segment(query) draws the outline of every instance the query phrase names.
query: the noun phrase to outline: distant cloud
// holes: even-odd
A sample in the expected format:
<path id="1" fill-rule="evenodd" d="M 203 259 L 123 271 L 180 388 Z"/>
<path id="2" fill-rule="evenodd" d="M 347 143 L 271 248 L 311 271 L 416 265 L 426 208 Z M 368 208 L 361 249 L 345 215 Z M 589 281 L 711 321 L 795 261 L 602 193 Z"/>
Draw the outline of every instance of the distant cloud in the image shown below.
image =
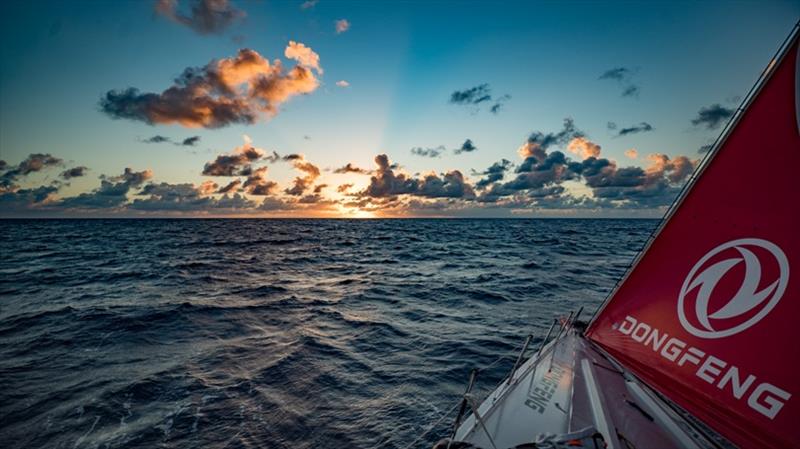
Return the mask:
<path id="1" fill-rule="evenodd" d="M 193 136 L 183 139 L 180 143 L 181 146 L 194 146 L 200 141 L 200 137 L 198 136 Z"/>
<path id="2" fill-rule="evenodd" d="M 703 107 L 698 111 L 698 115 L 690 122 L 695 126 L 704 126 L 707 130 L 715 129 L 728 121 L 736 111 L 734 109 L 725 107 L 717 103 L 707 107 Z"/>
<path id="3" fill-rule="evenodd" d="M 228 193 L 234 193 L 238 192 L 241 186 L 242 180 L 236 179 L 226 185 L 220 188 L 217 193 L 227 194 Z"/>
<path id="4" fill-rule="evenodd" d="M 276 182 L 267 179 L 267 175 L 268 167 L 264 166 L 252 171 L 242 185 L 243 189 L 249 194 L 257 196 L 265 196 L 274 194 L 277 190 L 278 186 Z"/>
<path id="5" fill-rule="evenodd" d="M 698 153 L 703 154 L 707 153 L 708 152 L 713 148 L 713 144 L 702 145 L 698 150 Z"/>
<path id="6" fill-rule="evenodd" d="M 468 89 L 458 91 L 454 91 L 451 95 L 449 102 L 452 104 L 465 105 L 475 105 L 492 100 L 490 85 L 485 83 Z"/>
<path id="7" fill-rule="evenodd" d="M 347 184 L 342 184 L 337 187 L 337 192 L 341 193 L 345 193 L 355 185 L 351 183 L 345 183 Z"/>
<path id="8" fill-rule="evenodd" d="M 241 146 L 235 148 L 231 153 L 218 155 L 213 161 L 206 163 L 203 169 L 202 174 L 206 176 L 245 176 L 250 175 L 253 171 L 252 163 L 266 157 L 266 153 L 263 149 L 254 147 L 249 137 L 245 136 L 245 143 Z"/>
<path id="9" fill-rule="evenodd" d="M 207 182 L 197 186 L 188 183 L 180 184 L 161 183 L 148 184 L 136 195 L 141 198 L 135 198 L 127 207 L 132 210 L 151 211 L 165 211 L 186 212 L 224 210 L 248 210 L 256 207 L 256 203 L 238 194 L 231 196 L 226 195 L 219 198 L 215 198 L 209 195 L 214 192 L 211 187 L 216 184 Z"/>
<path id="10" fill-rule="evenodd" d="M 201 68 L 186 68 L 173 85 L 161 93 L 142 93 L 134 88 L 108 91 L 100 100 L 100 110 L 113 119 L 128 119 L 151 124 L 179 124 L 186 127 L 218 128 L 234 124 L 253 124 L 261 118 L 277 115 L 279 106 L 294 96 L 311 93 L 319 87 L 319 81 L 313 72 L 322 73 L 317 54 L 302 44 L 291 41 L 284 52 L 287 57 L 299 63 L 287 71 L 278 60 L 271 62 L 252 49 L 241 49 L 235 57 L 215 60 Z"/>
<path id="11" fill-rule="evenodd" d="M 640 133 L 653 131 L 655 127 L 646 122 L 641 122 L 637 125 L 634 125 L 620 129 L 615 136 L 623 136 Z"/>
<path id="12" fill-rule="evenodd" d="M 284 52 L 285 57 L 291 59 L 296 60 L 300 66 L 315 70 L 318 73 L 322 75 L 323 71 L 319 64 L 320 56 L 310 48 L 301 43 L 290 41 Z"/>
<path id="13" fill-rule="evenodd" d="M 511 168 L 512 164 L 509 160 L 503 159 L 500 161 L 495 163 L 484 171 L 476 174 L 485 175 L 485 177 L 479 180 L 476 184 L 477 189 L 482 189 L 491 184 L 503 180 L 506 172 Z"/>
<path id="14" fill-rule="evenodd" d="M 490 113 L 491 111 L 494 115 L 495 114 L 499 113 L 500 109 L 501 109 L 505 102 L 511 99 L 511 96 L 507 94 L 504 95 L 496 99 L 494 104 L 490 107 Z"/>
<path id="15" fill-rule="evenodd" d="M 362 174 L 369 174 L 372 172 L 369 170 L 354 166 L 352 163 L 348 163 L 344 166 L 336 169 L 332 173 L 339 174 L 353 173 Z"/>
<path id="16" fill-rule="evenodd" d="M 85 175 L 88 168 L 84 166 L 78 166 L 76 167 L 70 168 L 60 173 L 60 175 L 63 179 L 68 180 L 73 178 L 86 176 Z"/>
<path id="17" fill-rule="evenodd" d="M 66 198 L 57 203 L 57 206 L 68 209 L 72 208 L 87 209 L 110 208 L 115 208 L 123 206 L 128 200 L 127 194 L 133 189 L 140 187 L 144 182 L 152 178 L 153 174 L 150 169 L 138 172 L 134 171 L 130 168 L 125 168 L 122 175 L 110 177 L 106 176 L 101 176 L 101 183 L 100 187 L 90 192 L 82 193 L 77 196 Z"/>
<path id="18" fill-rule="evenodd" d="M 335 84 L 339 87 L 345 88 L 350 86 L 350 83 L 345 80 L 339 80 L 341 81 L 337 81 Z"/>
<path id="19" fill-rule="evenodd" d="M 345 32 L 349 30 L 351 26 L 350 22 L 348 20 L 344 19 L 340 19 L 335 21 L 335 26 L 336 34 L 340 34 Z"/>
<path id="20" fill-rule="evenodd" d="M 4 161 L 0 161 L 0 192 L 13 190 L 19 187 L 16 184 L 19 179 L 48 168 L 63 165 L 63 160 L 48 153 L 33 153 L 14 167 L 12 167 Z"/>
<path id="21" fill-rule="evenodd" d="M 359 195 L 363 197 L 384 198 L 400 195 L 410 195 L 429 198 L 471 198 L 475 196 L 473 189 L 459 170 L 452 170 L 440 176 L 432 173 L 427 175 L 420 179 L 412 177 L 402 173 L 396 173 L 386 154 L 381 154 L 375 157 L 377 168 L 374 175 L 370 178 L 370 183 Z"/>
<path id="22" fill-rule="evenodd" d="M 635 73 L 632 69 L 625 67 L 617 67 L 607 70 L 598 77 L 599 80 L 610 80 L 615 82 L 622 88 L 621 97 L 638 97 L 640 90 L 639 85 L 632 80 Z"/>
<path id="23" fill-rule="evenodd" d="M 410 150 L 411 154 L 422 157 L 437 158 L 441 156 L 447 149 L 441 145 L 433 148 L 414 147 Z"/>
<path id="24" fill-rule="evenodd" d="M 155 135 L 147 139 L 142 140 L 143 143 L 147 143 L 151 144 L 160 143 L 170 142 L 171 144 L 171 139 L 167 137 L 159 135 Z"/>
<path id="25" fill-rule="evenodd" d="M 155 12 L 175 22 L 188 27 L 200 34 L 218 34 L 223 32 L 238 20 L 246 16 L 245 12 L 236 8 L 227 0 L 190 0 L 190 11 L 188 15 L 180 12 L 178 0 L 156 0 L 155 5 Z"/>
<path id="26" fill-rule="evenodd" d="M 294 179 L 292 187 L 285 189 L 284 192 L 289 195 L 296 196 L 300 196 L 304 194 L 310 189 L 312 189 L 313 183 L 320 177 L 321 173 L 317 166 L 305 160 L 305 156 L 293 154 L 284 157 L 284 159 L 290 161 L 295 169 L 303 173 L 305 176 L 299 176 Z"/>
<path id="27" fill-rule="evenodd" d="M 465 141 L 460 148 L 456 148 L 454 151 L 455 154 L 459 154 L 467 152 L 472 152 L 477 150 L 478 149 L 473 143 L 470 138 L 465 140 Z"/>
<path id="28" fill-rule="evenodd" d="M 313 8 L 318 2 L 318 0 L 307 0 L 303 2 L 302 2 L 300 6 L 301 9 L 305 10 Z"/>
<path id="29" fill-rule="evenodd" d="M 568 151 L 581 157 L 581 159 L 586 159 L 590 157 L 596 158 L 600 156 L 601 150 L 601 146 L 583 137 L 575 137 L 568 143 L 567 148 Z"/>
<path id="30" fill-rule="evenodd" d="M 476 201 L 506 206 L 532 204 L 538 207 L 559 208 L 591 207 L 596 208 L 664 207 L 671 202 L 698 163 L 682 155 L 672 158 L 662 154 L 649 155 L 651 166 L 646 169 L 638 167 L 619 167 L 616 162 L 600 157 L 600 146 L 587 140 L 570 119 L 565 119 L 563 129 L 557 132 L 533 132 L 528 139 L 520 148 L 519 152 L 523 160 L 516 170 L 516 177 L 506 182 L 499 182 L 510 164 L 505 160 L 492 166 L 484 173 L 494 175 L 478 182 L 481 192 Z M 592 191 L 592 198 L 576 198 L 567 194 L 562 184 L 566 181 L 580 181 Z M 549 151 L 553 146 L 564 146 L 584 158 L 580 162 L 569 159 L 560 151 Z"/>
<path id="31" fill-rule="evenodd" d="M 143 143 L 152 144 L 165 143 L 169 143 L 173 144 L 177 146 L 194 146 L 201 140 L 200 136 L 193 136 L 185 138 L 180 141 L 174 141 L 170 138 L 165 136 L 160 135 L 156 135 L 146 139 L 140 141 Z"/>
<path id="32" fill-rule="evenodd" d="M 59 185 L 45 185 L 33 188 L 23 188 L 7 191 L 0 189 L 0 215 L 7 214 L 13 212 L 23 211 L 51 203 L 59 189 Z"/>
<path id="33" fill-rule="evenodd" d="M 629 149 L 624 152 L 625 156 L 631 159 L 637 159 L 638 157 L 638 151 L 634 148 L 630 148 L 632 149 Z"/>
<path id="34" fill-rule="evenodd" d="M 624 67 L 616 67 L 608 70 L 600 75 L 598 79 L 603 80 L 613 80 L 621 82 L 626 80 L 630 78 L 633 72 L 629 69 Z"/>

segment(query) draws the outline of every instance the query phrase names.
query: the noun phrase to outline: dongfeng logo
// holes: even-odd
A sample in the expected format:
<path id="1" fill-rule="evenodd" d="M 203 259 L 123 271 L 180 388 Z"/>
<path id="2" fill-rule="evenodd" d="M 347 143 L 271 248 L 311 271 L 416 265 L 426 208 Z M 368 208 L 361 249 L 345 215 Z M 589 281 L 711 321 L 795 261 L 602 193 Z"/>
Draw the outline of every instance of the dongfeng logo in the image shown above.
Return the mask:
<path id="1" fill-rule="evenodd" d="M 678 313 L 681 324 L 689 333 L 702 338 L 719 338 L 733 335 L 752 326 L 761 320 L 777 305 L 787 286 L 789 274 L 789 266 L 785 255 L 779 247 L 763 239 L 747 238 L 728 242 L 718 246 L 710 251 L 695 264 L 684 281 L 678 300 Z M 737 291 L 731 290 L 727 302 L 712 313 L 709 311 L 712 293 L 717 285 L 732 268 L 744 262 L 744 276 Z M 762 263 L 777 268 L 777 275 L 773 273 L 769 279 L 762 279 Z M 726 255 L 733 256 L 722 259 L 715 256 L 727 250 Z M 694 299 L 694 307 L 690 306 Z"/>

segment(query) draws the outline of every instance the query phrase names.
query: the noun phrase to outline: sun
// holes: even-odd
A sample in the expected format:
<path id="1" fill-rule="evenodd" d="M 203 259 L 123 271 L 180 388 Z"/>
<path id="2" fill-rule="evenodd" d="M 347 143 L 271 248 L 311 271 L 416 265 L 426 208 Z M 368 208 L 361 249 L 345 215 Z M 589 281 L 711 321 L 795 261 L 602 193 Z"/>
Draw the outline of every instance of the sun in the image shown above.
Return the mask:
<path id="1" fill-rule="evenodd" d="M 341 217 L 346 218 L 352 218 L 363 219 L 376 218 L 374 211 L 365 210 L 357 207 L 353 207 L 339 206 Z"/>

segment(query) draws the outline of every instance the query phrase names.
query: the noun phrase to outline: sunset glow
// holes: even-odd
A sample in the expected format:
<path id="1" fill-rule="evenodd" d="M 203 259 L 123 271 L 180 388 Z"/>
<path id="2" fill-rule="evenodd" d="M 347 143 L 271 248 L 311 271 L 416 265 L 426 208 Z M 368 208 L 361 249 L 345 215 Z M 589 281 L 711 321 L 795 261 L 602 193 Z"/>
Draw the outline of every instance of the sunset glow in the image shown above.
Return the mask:
<path id="1" fill-rule="evenodd" d="M 418 5 L 395 3 L 378 8 L 331 2 L 244 4 L 218 0 L 99 3 L 87 15 L 58 2 L 42 9 L 19 3 L 4 4 L 2 35 L 3 66 L 0 129 L 0 215 L 18 217 L 105 216 L 392 217 L 512 217 L 516 216 L 659 217 L 673 200 L 768 59 L 764 57 L 797 16 L 797 4 L 779 3 L 758 10 L 763 22 L 739 20 L 754 14 L 755 5 L 698 4 L 690 15 L 670 5 L 580 3 L 575 9 L 566 5 L 514 3 L 499 9 L 488 3 Z M 635 16 L 630 29 L 584 34 L 568 31 L 590 22 L 615 20 L 620 16 Z M 636 35 L 668 35 L 678 28 L 681 35 L 656 48 Z M 685 42 L 705 40 L 708 35 L 718 36 L 701 49 Z M 668 24 L 656 18 L 675 13 L 676 23 Z M 559 26 L 532 26 L 524 17 Z M 695 77 L 674 76 L 690 67 Z M 700 25 L 688 17 L 706 17 Z M 486 24 L 502 24 L 502 33 Z"/>

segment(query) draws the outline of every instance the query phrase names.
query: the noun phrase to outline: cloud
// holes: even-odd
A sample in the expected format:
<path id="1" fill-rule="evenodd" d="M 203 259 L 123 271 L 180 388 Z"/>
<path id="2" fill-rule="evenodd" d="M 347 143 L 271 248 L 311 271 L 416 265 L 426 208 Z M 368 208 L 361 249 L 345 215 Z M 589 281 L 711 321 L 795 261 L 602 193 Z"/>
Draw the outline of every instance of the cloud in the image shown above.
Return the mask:
<path id="1" fill-rule="evenodd" d="M 26 189 L 20 188 L 13 190 L 6 190 L 0 189 L 0 213 L 9 213 L 30 210 L 31 208 L 47 204 L 52 201 L 55 194 L 59 189 L 59 185 L 47 185 Z"/>
<path id="2" fill-rule="evenodd" d="M 188 27 L 200 34 L 218 34 L 223 32 L 237 21 L 246 17 L 246 12 L 236 8 L 227 0 L 190 0 L 190 13 L 186 15 L 178 11 L 178 0 L 157 0 L 155 4 L 155 12 L 177 23 Z"/>
<path id="3" fill-rule="evenodd" d="M 639 86 L 633 85 L 628 85 L 623 88 L 623 90 L 621 94 L 622 97 L 638 97 L 640 90 Z"/>
<path id="4" fill-rule="evenodd" d="M 194 146 L 199 142 L 201 138 L 198 136 L 192 136 L 182 140 L 180 143 L 181 146 Z"/>
<path id="5" fill-rule="evenodd" d="M 291 41 L 285 51 L 288 58 L 297 60 L 298 64 L 289 69 L 285 69 L 279 59 L 271 62 L 252 49 L 241 49 L 235 57 L 212 61 L 202 68 L 188 68 L 177 78 L 172 86 L 160 93 L 142 93 L 136 88 L 108 91 L 99 102 L 100 110 L 113 119 L 128 119 L 151 124 L 176 124 L 192 128 L 218 128 L 234 124 L 252 124 L 260 119 L 277 115 L 279 106 L 294 96 L 311 93 L 320 85 L 314 73 L 321 74 L 318 55 L 302 44 Z"/>
<path id="6" fill-rule="evenodd" d="M 344 166 L 336 169 L 332 173 L 339 174 L 353 173 L 362 174 L 369 174 L 372 172 L 369 170 L 354 166 L 352 163 L 348 163 Z"/>
<path id="7" fill-rule="evenodd" d="M 355 185 L 351 183 L 345 183 L 347 184 L 342 184 L 337 187 L 337 192 L 341 193 L 345 193 Z"/>
<path id="8" fill-rule="evenodd" d="M 344 19 L 340 19 L 335 21 L 335 28 L 336 34 L 340 34 L 345 32 L 349 30 L 351 26 L 350 22 L 348 20 Z"/>
<path id="9" fill-rule="evenodd" d="M 708 152 L 713 148 L 713 144 L 702 145 L 698 150 L 698 153 L 703 154 L 707 153 Z"/>
<path id="10" fill-rule="evenodd" d="M 544 133 L 537 131 L 530 134 L 526 142 L 518 149 L 518 153 L 524 160 L 519 171 L 526 171 L 526 167 L 546 158 L 546 152 L 551 146 L 564 144 L 576 137 L 582 137 L 583 133 L 576 128 L 572 118 L 565 118 L 563 122 L 563 126 L 560 131 L 553 133 Z"/>
<path id="11" fill-rule="evenodd" d="M 241 175 L 246 176 L 253 172 L 252 164 L 266 157 L 266 152 L 262 149 L 253 146 L 250 137 L 244 136 L 245 143 L 241 146 L 237 147 L 229 154 L 218 155 L 214 161 L 206 163 L 202 171 L 202 175 L 209 176 L 237 176 Z M 273 153 L 275 158 L 277 158 L 277 153 Z"/>
<path id="12" fill-rule="evenodd" d="M 159 143 L 171 142 L 171 138 L 160 135 L 156 135 L 144 140 L 141 141 L 144 143 L 152 144 Z"/>
<path id="13" fill-rule="evenodd" d="M 239 191 L 242 183 L 242 180 L 236 179 L 226 185 L 220 188 L 217 193 L 227 194 L 228 193 L 235 193 Z"/>
<path id="14" fill-rule="evenodd" d="M 318 2 L 318 0 L 307 0 L 302 3 L 301 2 L 300 8 L 304 10 L 310 9 L 314 7 Z"/>
<path id="15" fill-rule="evenodd" d="M 436 158 L 440 157 L 447 149 L 441 145 L 434 148 L 413 147 L 410 151 L 413 155 L 419 156 L 423 157 Z"/>
<path id="16" fill-rule="evenodd" d="M 398 195 L 409 195 L 430 198 L 471 198 L 475 196 L 473 188 L 469 185 L 462 173 L 457 170 L 452 170 L 440 176 L 434 173 L 426 175 L 421 179 L 411 177 L 402 173 L 395 173 L 393 166 L 385 154 L 381 154 L 375 157 L 377 168 L 370 180 L 370 184 L 358 195 L 362 197 L 386 198 Z"/>
<path id="17" fill-rule="evenodd" d="M 693 161 L 684 156 L 670 157 L 662 154 L 650 155 L 651 166 L 646 169 L 638 167 L 620 167 L 613 161 L 600 157 L 600 146 L 587 140 L 570 119 L 565 119 L 563 127 L 559 132 L 533 132 L 519 150 L 523 162 L 516 168 L 516 176 L 509 181 L 500 182 L 511 164 L 505 159 L 486 170 L 487 178 L 480 180 L 476 185 L 481 191 L 478 202 L 517 207 L 526 204 L 532 207 L 564 208 L 589 207 L 600 208 L 660 207 L 671 203 L 680 188 L 697 165 L 697 161 Z M 559 187 L 566 181 L 579 182 L 591 189 L 593 198 L 575 198 Z M 580 155 L 583 160 L 579 162 L 570 159 L 560 151 L 550 151 L 552 147 L 565 145 L 572 152 Z"/>
<path id="18" fill-rule="evenodd" d="M 62 172 L 60 175 L 63 179 L 68 180 L 73 178 L 85 176 L 86 172 L 88 168 L 84 166 L 78 166 L 76 167 L 70 168 Z"/>
<path id="19" fill-rule="evenodd" d="M 350 86 L 350 83 L 344 80 L 340 80 L 339 82 L 338 80 L 335 84 L 339 87 L 345 88 Z"/>
<path id="20" fill-rule="evenodd" d="M 181 184 L 158 183 L 146 185 L 137 195 L 145 198 L 136 198 L 128 205 L 128 209 L 148 211 L 204 211 L 224 209 L 229 210 L 244 210 L 256 207 L 256 203 L 238 194 L 216 198 L 209 196 L 213 191 L 207 182 L 199 186 L 187 183 Z"/>
<path id="21" fill-rule="evenodd" d="M 623 67 L 617 67 L 607 70 L 598 77 L 599 80 L 610 80 L 615 82 L 622 88 L 621 95 L 623 97 L 638 97 L 641 88 L 633 81 L 633 78 L 635 71 L 629 68 Z"/>
<path id="22" fill-rule="evenodd" d="M 171 143 L 177 146 L 194 146 L 201 140 L 200 136 L 193 136 L 185 138 L 183 140 L 175 142 L 171 138 L 164 136 L 160 135 L 156 135 L 146 139 L 140 141 L 143 143 L 151 144 L 166 143 Z"/>
<path id="23" fill-rule="evenodd" d="M 490 86 L 487 82 L 471 88 L 459 91 L 454 91 L 451 95 L 449 102 L 453 104 L 464 105 L 476 105 L 488 101 L 492 99 Z"/>
<path id="24" fill-rule="evenodd" d="M 31 174 L 37 172 L 53 167 L 62 165 L 63 160 L 53 156 L 48 153 L 32 153 L 15 167 L 11 167 L 6 161 L 0 161 L 0 191 L 5 191 L 12 190 L 18 187 L 16 184 L 18 180 Z"/>
<path id="25" fill-rule="evenodd" d="M 646 122 L 640 122 L 639 124 L 624 128 L 620 129 L 616 135 L 617 136 L 625 136 L 631 134 L 635 134 L 645 132 L 649 132 L 654 130 L 653 126 Z"/>
<path id="26" fill-rule="evenodd" d="M 476 188 L 482 189 L 491 184 L 504 179 L 505 174 L 511 167 L 511 163 L 508 159 L 503 159 L 499 162 L 496 162 L 484 171 L 476 174 L 485 175 L 485 177 L 479 180 L 476 184 Z"/>
<path id="27" fill-rule="evenodd" d="M 55 205 L 64 208 L 97 209 L 100 208 L 117 208 L 123 206 L 128 200 L 127 194 L 133 189 L 140 187 L 144 182 L 152 178 L 153 174 L 150 169 L 137 172 L 129 168 L 125 168 L 124 172 L 120 175 L 111 177 L 105 176 L 101 176 L 101 183 L 100 187 L 90 192 L 81 193 L 80 195 L 63 199 Z"/>
<path id="28" fill-rule="evenodd" d="M 274 194 L 277 190 L 278 186 L 276 182 L 267 180 L 266 175 L 267 175 L 268 167 L 264 166 L 252 171 L 243 184 L 242 187 L 248 194 L 259 196 L 265 196 Z"/>
<path id="29" fill-rule="evenodd" d="M 485 103 L 495 103 L 488 108 L 493 114 L 497 114 L 505 102 L 511 99 L 510 95 L 506 94 L 498 98 L 492 96 L 490 85 L 487 82 L 467 89 L 454 91 L 450 96 L 449 103 L 459 105 L 477 107 L 481 106 Z"/>
<path id="30" fill-rule="evenodd" d="M 491 106 L 490 111 L 494 114 L 498 114 L 504 103 L 511 99 L 511 96 L 507 94 L 504 95 L 495 100 L 495 103 Z"/>
<path id="31" fill-rule="evenodd" d="M 319 64 L 319 55 L 310 48 L 301 43 L 298 43 L 294 41 L 290 41 L 284 52 L 285 57 L 297 61 L 300 66 L 315 70 L 320 74 L 324 73 Z"/>
<path id="32" fill-rule="evenodd" d="M 590 141 L 584 137 L 576 137 L 571 139 L 567 146 L 568 151 L 581 157 L 581 159 L 586 159 L 590 157 L 594 157 L 596 158 L 600 156 L 601 146 L 595 143 Z"/>
<path id="33" fill-rule="evenodd" d="M 213 181 L 208 180 L 201 183 L 197 189 L 201 194 L 205 195 L 209 195 L 215 193 L 220 186 Z"/>
<path id="34" fill-rule="evenodd" d="M 630 78 L 633 72 L 629 69 L 624 67 L 616 67 L 608 70 L 600 75 L 598 79 L 602 80 L 606 80 L 624 81 Z"/>
<path id="35" fill-rule="evenodd" d="M 690 122 L 695 126 L 705 126 L 706 129 L 715 129 L 729 120 L 735 112 L 735 109 L 727 108 L 719 104 L 712 104 L 711 106 L 703 107 L 698 111 L 698 115 Z"/>
<path id="36" fill-rule="evenodd" d="M 466 139 L 465 141 L 460 148 L 455 149 L 454 152 L 455 154 L 459 154 L 467 152 L 472 152 L 478 149 L 476 148 L 471 140 L 472 139 Z"/>
<path id="37" fill-rule="evenodd" d="M 638 151 L 634 148 L 630 148 L 632 149 L 629 149 L 624 152 L 625 156 L 631 159 L 637 159 L 638 157 Z"/>
<path id="38" fill-rule="evenodd" d="M 304 176 L 295 177 L 292 187 L 283 190 L 286 194 L 294 196 L 301 196 L 308 190 L 312 188 L 313 184 L 320 175 L 321 173 L 318 167 L 311 163 L 305 160 L 304 156 L 296 154 L 291 154 L 284 157 L 285 160 L 291 161 L 295 169 L 303 173 Z"/>

